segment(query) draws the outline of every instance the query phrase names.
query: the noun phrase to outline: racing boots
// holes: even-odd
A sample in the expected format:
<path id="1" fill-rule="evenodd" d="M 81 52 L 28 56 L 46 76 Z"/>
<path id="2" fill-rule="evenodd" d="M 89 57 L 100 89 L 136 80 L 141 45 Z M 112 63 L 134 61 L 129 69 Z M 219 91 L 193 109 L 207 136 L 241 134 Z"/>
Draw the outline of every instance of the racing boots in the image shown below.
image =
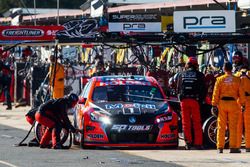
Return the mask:
<path id="1" fill-rule="evenodd" d="M 51 148 L 55 149 L 63 149 L 63 146 L 60 144 L 58 143 Z"/>
<path id="2" fill-rule="evenodd" d="M 230 148 L 230 152 L 228 153 L 241 153 L 241 150 L 238 148 Z"/>
<path id="3" fill-rule="evenodd" d="M 191 148 L 191 144 L 187 143 L 186 142 L 185 149 L 186 150 L 190 150 Z"/>
<path id="4" fill-rule="evenodd" d="M 223 153 L 223 148 L 218 148 L 217 151 L 219 154 Z"/>

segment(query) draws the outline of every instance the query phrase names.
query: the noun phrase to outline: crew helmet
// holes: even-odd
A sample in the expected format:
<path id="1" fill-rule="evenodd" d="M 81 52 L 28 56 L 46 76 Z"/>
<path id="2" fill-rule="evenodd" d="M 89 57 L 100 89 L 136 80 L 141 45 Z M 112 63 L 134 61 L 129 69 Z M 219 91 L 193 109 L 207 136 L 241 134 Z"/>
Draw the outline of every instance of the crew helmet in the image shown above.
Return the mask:
<path id="1" fill-rule="evenodd" d="M 196 57 L 189 57 L 187 63 L 189 65 L 197 66 L 198 65 L 198 61 Z"/>

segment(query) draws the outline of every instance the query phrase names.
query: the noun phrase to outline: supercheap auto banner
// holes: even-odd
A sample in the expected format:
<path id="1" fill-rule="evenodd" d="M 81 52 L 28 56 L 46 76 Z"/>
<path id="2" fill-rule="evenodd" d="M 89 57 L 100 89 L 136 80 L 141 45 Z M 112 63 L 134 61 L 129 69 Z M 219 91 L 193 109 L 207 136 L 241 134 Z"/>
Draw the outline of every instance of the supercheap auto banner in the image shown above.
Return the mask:
<path id="1" fill-rule="evenodd" d="M 1 40 L 12 41 L 22 41 L 26 40 L 31 41 L 45 41 L 54 40 L 56 36 L 56 32 L 61 30 L 65 30 L 63 26 L 0 26 L 0 38 Z"/>

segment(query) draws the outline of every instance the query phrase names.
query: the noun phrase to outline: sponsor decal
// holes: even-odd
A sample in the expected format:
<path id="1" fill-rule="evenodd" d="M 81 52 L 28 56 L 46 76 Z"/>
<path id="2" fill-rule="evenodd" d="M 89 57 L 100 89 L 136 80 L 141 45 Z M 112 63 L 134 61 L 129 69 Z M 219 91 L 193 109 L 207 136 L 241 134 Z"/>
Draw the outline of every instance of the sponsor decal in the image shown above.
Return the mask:
<path id="1" fill-rule="evenodd" d="M 112 80 L 114 81 L 110 81 L 100 82 L 100 86 L 115 85 L 146 85 L 148 86 L 153 85 L 149 82 L 141 81 L 132 80 L 134 81 L 124 80 L 126 81 L 118 80 Z"/>
<path id="2" fill-rule="evenodd" d="M 156 109 L 156 105 L 152 104 L 141 104 L 141 108 L 150 109 Z"/>
<path id="3" fill-rule="evenodd" d="M 111 13 L 109 16 L 109 22 L 160 22 L 161 20 L 161 19 L 160 15 L 156 14 L 145 13 L 141 14 L 125 14 L 115 13 Z"/>
<path id="4" fill-rule="evenodd" d="M 0 29 L 0 36 L 1 40 L 16 40 L 20 41 L 25 40 L 30 40 L 34 41 L 43 40 L 54 40 L 56 36 L 56 32 L 57 32 L 64 29 L 64 27 L 62 26 L 1 26 Z"/>
<path id="5" fill-rule="evenodd" d="M 123 104 L 117 103 L 119 104 L 107 104 L 105 105 L 106 109 L 119 109 L 123 108 Z"/>
<path id="6" fill-rule="evenodd" d="M 104 137 L 104 135 L 102 134 L 88 134 L 86 135 L 90 138 L 97 139 L 103 139 Z"/>
<path id="7" fill-rule="evenodd" d="M 22 29 L 7 29 L 2 31 L 2 35 L 5 37 L 39 37 L 44 35 L 44 31 L 39 29 L 24 29 L 20 28 Z"/>
<path id="8" fill-rule="evenodd" d="M 173 133 L 169 134 L 163 134 L 162 133 L 161 138 L 167 139 L 170 138 L 174 138 L 175 136 L 175 134 Z"/>
<path id="9" fill-rule="evenodd" d="M 124 108 L 128 108 L 135 107 L 134 104 L 124 104 Z M 137 106 L 137 108 L 138 108 L 138 107 Z"/>
<path id="10" fill-rule="evenodd" d="M 172 116 L 166 116 L 158 118 L 160 119 L 160 122 L 164 122 L 167 121 L 172 120 Z"/>
<path id="11" fill-rule="evenodd" d="M 137 103 L 125 104 L 118 103 L 116 104 L 106 104 L 105 107 L 107 109 L 117 109 L 128 108 L 129 110 L 136 109 L 141 109 L 139 108 L 146 109 L 156 109 L 156 105 L 152 104 L 141 104 Z M 133 113 L 132 111 L 129 113 Z"/>
<path id="12" fill-rule="evenodd" d="M 133 124 L 136 122 L 136 117 L 132 116 L 130 117 L 129 118 L 129 122 Z"/>
<path id="13" fill-rule="evenodd" d="M 123 25 L 123 29 L 124 31 L 139 30 L 145 30 L 146 28 L 146 24 L 144 23 L 124 23 Z"/>
<path id="14" fill-rule="evenodd" d="M 98 28 L 98 25 L 97 20 L 93 19 L 82 19 L 80 20 L 72 20 L 67 22 L 63 24 L 64 30 L 60 31 L 59 30 L 56 34 L 57 38 L 63 39 L 66 38 L 93 38 L 96 36 Z"/>
<path id="15" fill-rule="evenodd" d="M 109 16 L 109 31 L 112 32 L 161 32 L 161 19 L 160 15 L 156 14 L 145 13 L 141 14 L 125 14 L 115 13 L 111 13 Z"/>
<path id="16" fill-rule="evenodd" d="M 150 131 L 152 127 L 151 125 L 113 125 L 111 129 L 111 131 L 121 132 L 125 131 L 129 132 L 144 131 Z"/>
<path id="17" fill-rule="evenodd" d="M 123 81 L 130 80 L 146 81 L 145 78 L 146 77 L 140 77 L 136 76 L 133 78 L 128 78 L 116 77 L 112 77 L 104 78 L 106 82 L 107 81 L 121 80 Z"/>
<path id="18" fill-rule="evenodd" d="M 123 114 L 126 115 L 140 115 L 141 113 L 141 112 L 140 108 L 124 108 L 123 110 Z"/>
<path id="19" fill-rule="evenodd" d="M 235 32 L 235 11 L 230 10 L 222 10 L 218 11 L 175 11 L 174 14 L 174 31 L 177 32 Z"/>

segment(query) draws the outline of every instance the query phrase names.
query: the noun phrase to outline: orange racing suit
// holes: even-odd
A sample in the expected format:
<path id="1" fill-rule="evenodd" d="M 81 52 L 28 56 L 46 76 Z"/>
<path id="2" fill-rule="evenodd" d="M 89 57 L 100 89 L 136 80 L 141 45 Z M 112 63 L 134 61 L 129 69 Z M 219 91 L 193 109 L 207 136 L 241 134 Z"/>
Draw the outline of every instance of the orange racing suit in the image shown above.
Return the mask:
<path id="1" fill-rule="evenodd" d="M 49 73 L 50 71 L 50 78 L 49 78 L 51 89 L 53 92 L 52 97 L 55 98 L 62 98 L 64 95 L 64 66 L 59 63 L 56 64 L 56 69 L 54 83 L 54 88 L 53 85 L 54 69 L 54 64 L 50 66 Z"/>
<path id="2" fill-rule="evenodd" d="M 213 92 L 212 103 L 213 106 L 217 106 L 219 110 L 217 121 L 218 130 L 217 133 L 217 148 L 219 149 L 224 148 L 225 142 L 225 133 L 228 122 L 229 132 L 229 147 L 232 148 L 238 148 L 237 145 L 237 136 L 240 134 L 237 134 L 237 126 L 241 111 L 239 106 L 237 102 L 238 97 L 239 99 L 239 103 L 244 106 L 245 99 L 243 90 L 240 85 L 240 78 L 236 77 L 231 74 L 225 74 L 217 78 Z"/>
<path id="3" fill-rule="evenodd" d="M 249 149 L 250 147 L 250 70 L 248 71 L 244 69 L 240 70 L 242 71 L 236 73 L 236 77 L 237 76 L 241 78 L 241 87 L 243 88 L 245 97 L 246 99 L 245 108 L 245 112 L 241 114 L 240 118 L 239 119 L 238 130 L 239 130 L 238 134 L 239 132 L 237 143 L 238 147 L 241 147 L 242 137 L 242 132 L 245 136 L 245 147 Z M 244 134 L 243 132 L 243 125 L 245 129 L 245 130 Z"/>

